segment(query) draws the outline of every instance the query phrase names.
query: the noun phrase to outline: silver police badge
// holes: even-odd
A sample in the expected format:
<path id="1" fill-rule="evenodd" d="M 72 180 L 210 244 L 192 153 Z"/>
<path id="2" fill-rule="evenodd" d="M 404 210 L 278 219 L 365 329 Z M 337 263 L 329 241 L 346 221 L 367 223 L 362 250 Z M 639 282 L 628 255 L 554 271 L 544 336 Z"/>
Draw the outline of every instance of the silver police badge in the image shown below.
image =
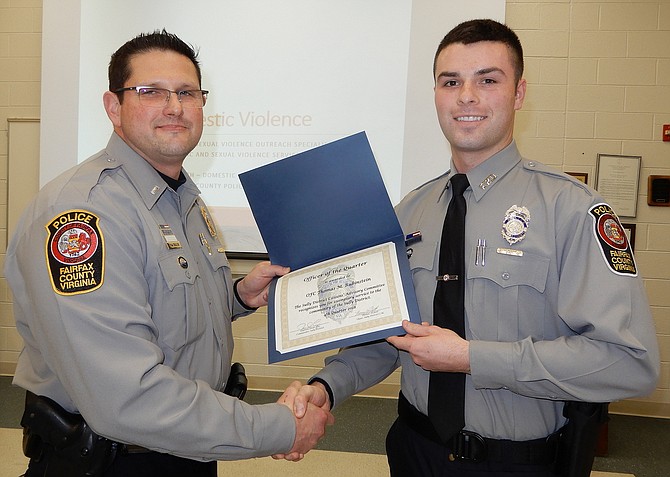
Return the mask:
<path id="1" fill-rule="evenodd" d="M 526 207 L 514 205 L 506 211 L 504 219 L 501 233 L 510 245 L 517 243 L 525 237 L 530 220 L 530 212 Z"/>

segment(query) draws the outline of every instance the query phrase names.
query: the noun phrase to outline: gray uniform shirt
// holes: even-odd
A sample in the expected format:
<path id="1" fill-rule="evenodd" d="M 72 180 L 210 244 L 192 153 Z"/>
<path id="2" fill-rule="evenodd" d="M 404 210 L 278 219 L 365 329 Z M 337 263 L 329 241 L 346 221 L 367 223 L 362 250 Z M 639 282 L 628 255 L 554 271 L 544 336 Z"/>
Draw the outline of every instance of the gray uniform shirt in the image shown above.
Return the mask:
<path id="1" fill-rule="evenodd" d="M 465 301 L 466 337 L 470 342 L 471 373 L 466 381 L 465 428 L 490 438 L 524 440 L 546 437 L 564 424 L 562 400 L 607 402 L 650 393 L 655 388 L 660 366 L 656 336 L 643 284 L 617 218 L 596 192 L 566 175 L 552 170 L 539 163 L 522 160 L 514 142 L 467 174 L 471 187 L 466 190 L 466 278 Z M 395 209 L 406 234 L 421 231 L 422 241 L 410 245 L 410 263 L 422 321 L 432 323 L 441 230 L 451 193 L 448 183 L 451 171 L 408 194 Z M 409 355 L 384 342 L 347 349 L 326 361 L 327 365 L 317 376 L 330 384 L 336 403 L 380 381 L 402 364 L 401 390 L 408 400 L 426 415 L 429 373 L 413 363 Z M 486 250 L 476 247 L 485 240 Z"/>
<path id="2" fill-rule="evenodd" d="M 228 378 L 233 348 L 231 321 L 249 312 L 234 298 L 229 264 L 198 189 L 190 178 L 175 193 L 146 161 L 114 133 L 106 149 L 46 185 L 23 215 L 7 250 L 5 274 L 12 290 L 17 328 L 26 343 L 18 362 L 14 383 L 39 395 L 49 396 L 69 411 L 81 413 L 95 431 L 108 438 L 190 458 L 210 460 L 245 458 L 289 451 L 295 437 L 295 422 L 290 409 L 279 404 L 252 406 L 219 392 Z"/>

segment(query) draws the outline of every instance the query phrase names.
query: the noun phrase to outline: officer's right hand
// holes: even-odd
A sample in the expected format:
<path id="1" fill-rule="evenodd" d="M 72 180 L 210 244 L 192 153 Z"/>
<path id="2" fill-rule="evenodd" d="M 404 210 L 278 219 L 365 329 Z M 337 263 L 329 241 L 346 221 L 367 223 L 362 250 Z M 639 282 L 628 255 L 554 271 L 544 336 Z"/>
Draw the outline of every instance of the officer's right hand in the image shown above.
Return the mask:
<path id="1" fill-rule="evenodd" d="M 307 407 L 305 414 L 302 418 L 296 418 L 296 436 L 293 447 L 284 458 L 287 460 L 297 461 L 302 459 L 307 452 L 316 446 L 317 442 L 324 436 L 326 425 L 332 425 L 335 419 L 331 413 L 310 403 Z"/>
<path id="2" fill-rule="evenodd" d="M 300 386 L 300 382 L 294 382 L 287 390 L 278 402 L 285 405 L 291 409 L 294 413 L 296 425 L 296 435 L 293 446 L 287 454 L 278 454 L 271 456 L 275 459 L 285 459 L 291 461 L 298 461 L 302 459 L 307 452 L 313 448 L 325 433 L 325 426 L 334 424 L 334 417 L 329 411 L 329 406 L 327 403 L 318 401 L 327 401 L 327 398 L 320 399 L 311 396 L 312 402 L 306 402 L 306 408 L 301 409 L 300 416 L 295 416 L 295 412 L 293 399 Z M 319 393 L 315 395 L 320 397 Z"/>

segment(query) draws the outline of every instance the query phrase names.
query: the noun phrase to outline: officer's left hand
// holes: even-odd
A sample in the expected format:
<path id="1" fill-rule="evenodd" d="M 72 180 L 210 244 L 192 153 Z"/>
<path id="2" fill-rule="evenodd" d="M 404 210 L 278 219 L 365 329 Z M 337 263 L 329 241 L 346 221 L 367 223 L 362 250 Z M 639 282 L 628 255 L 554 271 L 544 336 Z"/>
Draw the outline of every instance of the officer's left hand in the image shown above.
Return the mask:
<path id="1" fill-rule="evenodd" d="M 451 330 L 423 322 L 421 325 L 404 320 L 403 327 L 407 334 L 403 336 L 395 336 L 387 338 L 388 342 L 397 348 L 409 353 L 416 364 L 429 371 L 454 372 L 470 373 L 469 354 L 469 342 Z"/>
<path id="2" fill-rule="evenodd" d="M 237 292 L 240 298 L 247 307 L 251 308 L 255 308 L 267 305 L 268 301 L 268 296 L 269 284 L 275 276 L 282 276 L 286 274 L 291 270 L 287 267 L 272 265 L 268 260 L 257 264 L 249 273 L 249 274 L 237 283 Z"/>

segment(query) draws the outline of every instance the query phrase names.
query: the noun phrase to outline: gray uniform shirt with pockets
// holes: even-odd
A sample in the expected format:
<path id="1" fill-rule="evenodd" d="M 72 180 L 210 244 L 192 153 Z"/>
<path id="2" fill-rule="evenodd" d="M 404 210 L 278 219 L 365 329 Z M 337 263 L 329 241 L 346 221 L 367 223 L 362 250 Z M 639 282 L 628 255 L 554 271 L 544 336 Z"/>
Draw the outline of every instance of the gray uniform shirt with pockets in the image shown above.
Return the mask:
<path id="1" fill-rule="evenodd" d="M 96 432 L 108 438 L 190 458 L 209 460 L 237 459 L 289 451 L 295 436 L 295 421 L 288 407 L 274 404 L 252 406 L 221 393 L 228 377 L 233 349 L 232 320 L 249 313 L 234 297 L 229 263 L 196 185 L 190 178 L 174 192 L 156 171 L 114 133 L 106 149 L 46 185 L 23 215 L 7 251 L 5 274 L 14 295 L 14 315 L 25 345 L 18 362 L 14 383 L 39 395 L 49 396 L 71 412 L 79 412 Z"/>
<path id="2" fill-rule="evenodd" d="M 471 187 L 465 191 L 467 206 L 465 243 L 466 275 L 465 306 L 466 336 L 470 343 L 471 372 L 466 381 L 465 428 L 489 438 L 527 440 L 546 436 L 563 426 L 563 400 L 606 402 L 652 393 L 658 378 L 660 364 L 655 331 L 642 280 L 616 216 L 597 193 L 571 177 L 521 157 L 513 141 L 508 147 L 467 173 Z M 422 241 L 409 244 L 410 264 L 422 321 L 433 323 L 433 304 L 442 225 L 451 194 L 448 183 L 452 170 L 409 193 L 395 209 L 406 234 L 421 231 Z M 317 376 L 330 384 L 336 403 L 384 379 L 401 364 L 402 368 L 401 389 L 406 398 L 425 415 L 427 408 L 429 373 L 413 363 L 408 353 L 398 351 L 386 342 L 349 348 L 326 360 L 327 365 Z"/>

